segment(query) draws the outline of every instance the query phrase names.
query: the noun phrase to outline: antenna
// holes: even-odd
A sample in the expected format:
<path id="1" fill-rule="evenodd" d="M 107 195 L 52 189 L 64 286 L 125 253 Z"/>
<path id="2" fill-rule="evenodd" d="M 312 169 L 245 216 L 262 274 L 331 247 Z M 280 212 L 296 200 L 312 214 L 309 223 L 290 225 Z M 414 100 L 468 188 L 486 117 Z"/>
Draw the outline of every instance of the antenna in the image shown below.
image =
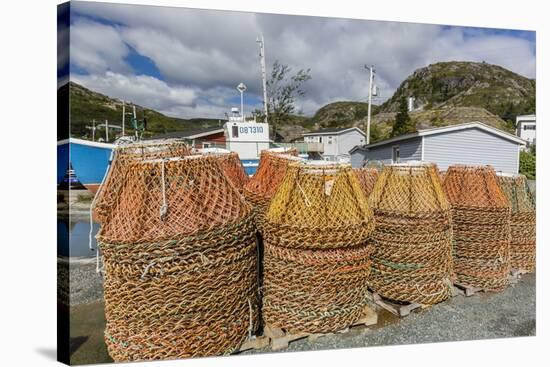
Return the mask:
<path id="1" fill-rule="evenodd" d="M 369 80 L 369 85 L 368 106 L 367 126 L 366 137 L 366 145 L 370 145 L 370 135 L 371 113 L 371 107 L 373 91 L 373 80 L 375 71 L 373 65 L 369 66 L 365 65 L 365 69 L 369 69 L 370 73 Z"/>
<path id="2" fill-rule="evenodd" d="M 259 45 L 260 51 L 259 57 L 260 55 L 261 73 L 262 77 L 263 93 L 264 111 L 265 115 L 264 122 L 268 124 L 268 119 L 267 96 L 266 76 L 265 53 L 265 44 L 263 34 L 261 34 L 256 41 Z"/>

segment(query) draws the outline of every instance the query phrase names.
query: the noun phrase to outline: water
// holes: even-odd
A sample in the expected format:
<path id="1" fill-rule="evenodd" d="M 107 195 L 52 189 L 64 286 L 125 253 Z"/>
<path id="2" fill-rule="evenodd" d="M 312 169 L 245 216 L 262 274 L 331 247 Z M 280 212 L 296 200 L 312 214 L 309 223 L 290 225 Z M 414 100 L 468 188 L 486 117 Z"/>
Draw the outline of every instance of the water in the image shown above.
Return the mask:
<path id="1" fill-rule="evenodd" d="M 89 247 L 89 238 L 90 224 L 88 220 L 84 219 L 71 219 L 68 217 L 58 217 L 57 222 L 58 239 L 57 242 L 58 255 L 62 256 L 79 257 L 92 257 L 96 256 L 97 243 L 95 237 L 96 234 L 99 228 L 99 224 L 95 223 L 93 225 L 92 238 L 92 251 Z"/>

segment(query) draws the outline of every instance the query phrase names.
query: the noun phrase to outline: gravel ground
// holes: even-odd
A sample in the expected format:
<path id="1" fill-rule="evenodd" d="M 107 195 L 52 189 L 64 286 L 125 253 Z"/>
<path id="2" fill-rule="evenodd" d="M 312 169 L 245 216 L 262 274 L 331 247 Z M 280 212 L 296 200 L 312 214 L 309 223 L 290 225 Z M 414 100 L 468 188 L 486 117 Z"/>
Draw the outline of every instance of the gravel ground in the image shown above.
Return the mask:
<path id="1" fill-rule="evenodd" d="M 299 351 L 389 345 L 408 344 L 487 339 L 507 337 L 534 336 L 536 330 L 535 275 L 523 275 L 518 284 L 510 287 L 501 293 L 479 293 L 471 297 L 465 297 L 460 295 L 432 307 L 412 313 L 404 318 L 398 319 L 384 310 L 379 312 L 379 324 L 373 328 L 355 328 L 344 334 L 326 335 L 312 342 L 307 339 L 298 340 L 290 343 L 288 348 L 282 351 Z M 250 354 L 271 351 L 267 349 L 243 352 L 243 354 Z"/>
<path id="2" fill-rule="evenodd" d="M 65 269 L 63 274 L 66 274 L 67 265 L 69 270 L 70 302 L 71 306 L 75 306 L 103 300 L 103 277 L 96 273 L 96 258 L 70 258 L 70 262 L 67 258 L 58 257 L 58 263 Z M 59 278 L 61 282 L 66 282 L 66 278 Z M 61 273 L 58 275 L 61 277 Z"/>

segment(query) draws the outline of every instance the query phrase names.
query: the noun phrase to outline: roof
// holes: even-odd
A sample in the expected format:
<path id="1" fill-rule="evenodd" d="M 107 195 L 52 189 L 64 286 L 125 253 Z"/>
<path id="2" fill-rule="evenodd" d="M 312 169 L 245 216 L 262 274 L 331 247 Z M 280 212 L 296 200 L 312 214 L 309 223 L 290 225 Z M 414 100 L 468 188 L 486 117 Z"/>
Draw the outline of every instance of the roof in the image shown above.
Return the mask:
<path id="1" fill-rule="evenodd" d="M 360 129 L 356 127 L 350 127 L 346 128 L 339 128 L 323 129 L 315 131 L 302 134 L 303 136 L 322 135 L 339 135 L 348 131 L 355 130 L 366 136 L 366 134 Z"/>
<path id="2" fill-rule="evenodd" d="M 436 128 L 419 130 L 416 132 L 395 137 L 371 144 L 360 146 L 356 146 L 349 152 L 352 153 L 358 149 L 366 150 L 372 148 L 413 138 L 433 135 L 437 134 L 453 132 L 473 128 L 478 128 L 485 131 L 521 145 L 526 145 L 526 141 L 516 136 L 486 124 L 477 121 Z"/>
<path id="3" fill-rule="evenodd" d="M 203 129 L 184 131 L 179 131 L 173 132 L 157 135 L 150 139 L 169 138 L 178 138 L 195 139 L 207 136 L 224 132 L 224 127 L 214 127 L 212 128 Z"/>

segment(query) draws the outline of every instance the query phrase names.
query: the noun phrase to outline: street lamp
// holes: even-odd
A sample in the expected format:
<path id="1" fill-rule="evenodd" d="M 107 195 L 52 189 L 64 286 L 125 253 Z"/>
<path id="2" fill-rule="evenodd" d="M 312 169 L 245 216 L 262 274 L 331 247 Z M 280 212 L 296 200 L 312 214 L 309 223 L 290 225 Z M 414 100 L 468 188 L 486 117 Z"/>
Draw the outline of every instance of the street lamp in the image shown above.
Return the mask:
<path id="1" fill-rule="evenodd" d="M 237 87 L 237 89 L 241 94 L 241 116 L 243 123 L 244 121 L 244 113 L 243 108 L 244 110 L 243 96 L 244 90 L 245 92 L 247 88 L 245 84 L 241 82 Z"/>

